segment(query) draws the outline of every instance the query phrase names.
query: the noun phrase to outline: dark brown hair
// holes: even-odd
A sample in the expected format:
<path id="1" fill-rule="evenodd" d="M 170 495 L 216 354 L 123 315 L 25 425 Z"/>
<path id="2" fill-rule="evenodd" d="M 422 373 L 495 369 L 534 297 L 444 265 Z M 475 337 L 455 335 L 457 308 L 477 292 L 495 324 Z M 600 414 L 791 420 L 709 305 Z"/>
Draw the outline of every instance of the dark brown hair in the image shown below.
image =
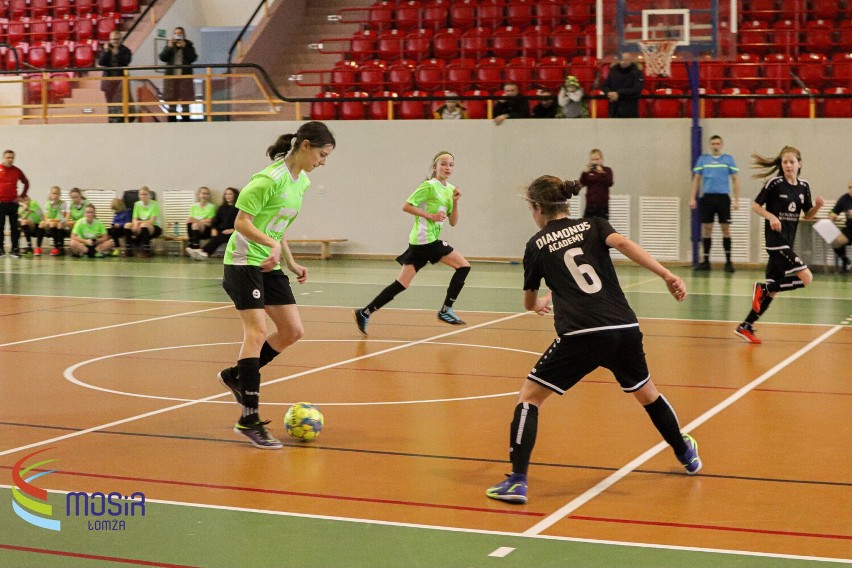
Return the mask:
<path id="1" fill-rule="evenodd" d="M 752 159 L 753 169 L 758 169 L 763 171 L 753 174 L 752 178 L 766 178 L 781 175 L 783 171 L 781 166 L 782 156 L 786 153 L 792 153 L 796 156 L 797 160 L 800 164 L 797 173 L 797 177 L 801 170 L 801 153 L 797 148 L 790 146 L 784 146 L 777 156 L 773 158 L 765 157 L 759 154 L 755 153 L 751 155 Z"/>
<path id="2" fill-rule="evenodd" d="M 527 189 L 524 197 L 528 201 L 539 205 L 544 215 L 552 215 L 558 213 L 568 213 L 569 208 L 568 202 L 572 196 L 578 195 L 582 187 L 577 180 L 562 180 L 556 176 L 544 175 L 533 181 Z"/>
<path id="3" fill-rule="evenodd" d="M 288 154 L 305 140 L 309 141 L 311 147 L 317 148 L 329 145 L 336 146 L 336 142 L 334 137 L 328 128 L 324 123 L 316 121 L 312 121 L 304 124 L 299 128 L 295 134 L 289 134 L 281 135 L 272 145 L 267 148 L 266 154 L 273 161 Z"/>

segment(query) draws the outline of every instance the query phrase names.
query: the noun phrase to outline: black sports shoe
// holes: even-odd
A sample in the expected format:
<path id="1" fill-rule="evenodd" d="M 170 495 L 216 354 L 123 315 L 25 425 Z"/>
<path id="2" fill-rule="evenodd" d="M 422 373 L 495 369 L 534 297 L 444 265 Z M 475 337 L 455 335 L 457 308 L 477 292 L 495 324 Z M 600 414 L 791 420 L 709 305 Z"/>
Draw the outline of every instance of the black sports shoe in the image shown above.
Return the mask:
<path id="1" fill-rule="evenodd" d="M 729 261 L 725 263 L 724 268 L 725 272 L 728 273 L 733 273 L 736 271 L 732 263 L 732 262 Z"/>
<path id="2" fill-rule="evenodd" d="M 711 267 L 709 261 L 705 261 L 707 260 L 701 262 L 694 267 L 694 271 L 710 271 Z"/>
<path id="3" fill-rule="evenodd" d="M 217 377 L 223 386 L 227 387 L 232 393 L 237 403 L 242 405 L 243 401 L 241 392 L 239 386 L 239 380 L 232 366 L 227 368 L 222 370 L 217 375 Z"/>
<path id="4" fill-rule="evenodd" d="M 253 445 L 259 448 L 273 450 L 282 448 L 283 444 L 276 438 L 269 433 L 265 427 L 270 421 L 259 421 L 251 425 L 243 425 L 238 422 L 234 424 L 234 432 L 241 434 L 247 437 Z"/>
<path id="5" fill-rule="evenodd" d="M 362 309 L 355 309 L 354 312 L 354 317 L 360 333 L 365 336 L 368 335 L 366 330 L 369 323 L 369 316 L 365 315 Z"/>

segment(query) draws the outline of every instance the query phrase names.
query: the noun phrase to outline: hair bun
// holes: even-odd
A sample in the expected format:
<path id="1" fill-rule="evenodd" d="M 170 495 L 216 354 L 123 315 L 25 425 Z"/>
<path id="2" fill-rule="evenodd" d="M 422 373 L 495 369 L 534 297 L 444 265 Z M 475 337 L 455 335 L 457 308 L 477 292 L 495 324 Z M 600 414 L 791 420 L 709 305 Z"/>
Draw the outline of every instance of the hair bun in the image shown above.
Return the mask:
<path id="1" fill-rule="evenodd" d="M 563 180 L 560 184 L 560 190 L 562 194 L 567 198 L 565 199 L 570 199 L 570 197 L 578 195 L 582 187 L 579 181 L 575 180 Z"/>

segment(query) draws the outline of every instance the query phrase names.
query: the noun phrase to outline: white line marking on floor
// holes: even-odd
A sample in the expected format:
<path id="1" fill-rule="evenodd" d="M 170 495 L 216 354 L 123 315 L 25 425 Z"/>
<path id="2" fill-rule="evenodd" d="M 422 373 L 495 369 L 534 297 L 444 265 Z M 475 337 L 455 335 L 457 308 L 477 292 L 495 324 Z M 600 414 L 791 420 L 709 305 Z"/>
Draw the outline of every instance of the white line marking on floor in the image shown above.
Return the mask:
<path id="1" fill-rule="evenodd" d="M 499 547 L 487 556 L 492 557 L 502 558 L 506 556 L 515 550 L 515 548 L 509 547 Z"/>

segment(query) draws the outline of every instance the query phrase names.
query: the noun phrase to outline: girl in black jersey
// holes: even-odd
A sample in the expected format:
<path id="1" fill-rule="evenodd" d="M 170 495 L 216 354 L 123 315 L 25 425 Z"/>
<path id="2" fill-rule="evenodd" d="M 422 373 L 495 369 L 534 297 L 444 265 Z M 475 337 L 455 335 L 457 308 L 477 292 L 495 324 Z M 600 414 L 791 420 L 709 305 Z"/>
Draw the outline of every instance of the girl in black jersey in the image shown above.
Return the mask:
<path id="1" fill-rule="evenodd" d="M 605 219 L 593 217 L 577 219 L 568 218 L 568 200 L 580 190 L 579 182 L 560 179 L 552 176 L 541 176 L 530 185 L 525 194 L 534 220 L 541 230 L 528 241 L 524 257 L 524 307 L 541 315 L 550 312 L 549 302 L 552 298 L 557 338 L 532 369 L 521 389 L 510 430 L 510 456 L 512 472 L 507 479 L 485 491 L 488 497 L 513 503 L 527 503 L 527 472 L 537 434 L 538 408 L 554 392 L 561 395 L 599 366 L 609 369 L 625 392 L 632 394 L 645 409 L 655 426 L 690 475 L 697 473 L 702 467 L 695 439 L 681 432 L 675 412 L 650 379 L 636 316 L 628 304 L 619 284 L 609 253 L 610 248 L 615 248 L 636 263 L 661 277 L 677 302 L 686 298 L 684 281 L 664 267 L 636 243 L 617 233 Z M 546 295 L 538 296 L 542 278 L 550 291 Z"/>
<path id="2" fill-rule="evenodd" d="M 757 178 L 770 178 L 752 204 L 752 211 L 765 219 L 765 245 L 769 258 L 765 273 L 767 281 L 755 283 L 753 288 L 752 309 L 742 323 L 733 332 L 749 343 L 760 345 L 761 341 L 755 334 L 753 325 L 766 310 L 778 292 L 794 290 L 809 285 L 813 278 L 812 273 L 793 249 L 800 214 L 804 213 L 804 219 L 813 219 L 825 201 L 819 196 L 813 203 L 808 182 L 798 177 L 802 167 L 800 150 L 786 145 L 775 158 L 767 158 L 757 154 L 752 155 L 754 167 L 764 171 L 753 176 Z"/>

